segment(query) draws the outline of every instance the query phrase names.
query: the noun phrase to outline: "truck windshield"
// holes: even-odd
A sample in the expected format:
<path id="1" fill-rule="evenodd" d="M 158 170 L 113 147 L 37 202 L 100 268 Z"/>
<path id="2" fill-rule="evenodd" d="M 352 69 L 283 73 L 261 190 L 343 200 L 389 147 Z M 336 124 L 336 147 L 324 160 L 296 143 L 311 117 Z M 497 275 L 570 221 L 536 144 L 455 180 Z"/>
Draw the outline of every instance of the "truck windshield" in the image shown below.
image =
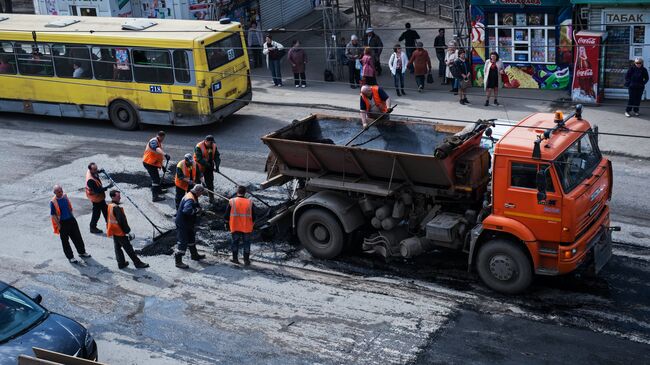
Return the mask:
<path id="1" fill-rule="evenodd" d="M 230 62 L 244 55 L 244 53 L 241 41 L 240 34 L 236 33 L 206 46 L 206 55 L 207 57 L 209 70 L 211 71 Z"/>
<path id="2" fill-rule="evenodd" d="M 554 163 L 564 191 L 568 193 L 580 184 L 584 180 L 589 177 L 602 158 L 594 140 L 590 129 L 589 131 L 576 141 L 565 151 L 564 151 Z"/>

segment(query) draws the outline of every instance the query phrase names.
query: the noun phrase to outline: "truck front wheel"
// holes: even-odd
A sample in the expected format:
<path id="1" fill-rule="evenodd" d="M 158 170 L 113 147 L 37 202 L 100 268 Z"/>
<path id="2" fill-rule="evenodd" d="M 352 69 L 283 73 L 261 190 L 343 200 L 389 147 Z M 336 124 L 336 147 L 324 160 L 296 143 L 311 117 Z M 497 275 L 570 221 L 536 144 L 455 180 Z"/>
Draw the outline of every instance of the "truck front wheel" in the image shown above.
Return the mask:
<path id="1" fill-rule="evenodd" d="M 523 291 L 531 284 L 533 275 L 530 261 L 524 252 L 513 243 L 507 240 L 497 239 L 485 243 L 479 250 L 477 260 L 477 270 L 481 279 L 487 286 L 496 291 L 508 294 L 515 294 Z"/>
<path id="2" fill-rule="evenodd" d="M 336 257 L 342 252 L 344 245 L 344 233 L 337 219 L 330 213 L 322 209 L 309 209 L 301 215 L 298 221 L 297 233 L 300 241 L 305 247 L 314 257 L 322 259 L 330 259 Z"/>

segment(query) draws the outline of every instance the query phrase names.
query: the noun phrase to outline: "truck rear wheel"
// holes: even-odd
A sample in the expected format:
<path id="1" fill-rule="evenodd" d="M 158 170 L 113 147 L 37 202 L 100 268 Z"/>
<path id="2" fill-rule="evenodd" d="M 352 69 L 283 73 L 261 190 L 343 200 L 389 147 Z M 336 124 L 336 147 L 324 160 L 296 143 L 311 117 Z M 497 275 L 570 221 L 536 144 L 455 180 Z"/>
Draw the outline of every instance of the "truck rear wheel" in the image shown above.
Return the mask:
<path id="1" fill-rule="evenodd" d="M 515 294 L 523 291 L 531 284 L 533 275 L 530 261 L 524 252 L 513 243 L 507 240 L 497 239 L 486 243 L 479 249 L 477 260 L 477 270 L 481 279 L 487 286 L 496 291 L 508 294 Z"/>
<path id="2" fill-rule="evenodd" d="M 139 122 L 137 113 L 134 109 L 128 102 L 121 100 L 117 100 L 110 104 L 109 111 L 109 116 L 111 121 L 118 129 L 125 130 L 135 130 L 138 126 Z"/>
<path id="3" fill-rule="evenodd" d="M 298 227 L 297 232 L 299 240 L 314 257 L 322 259 L 330 259 L 336 257 L 342 252 L 344 245 L 344 233 L 337 219 L 330 213 L 322 209 L 309 209 L 301 215 L 298 221 Z"/>

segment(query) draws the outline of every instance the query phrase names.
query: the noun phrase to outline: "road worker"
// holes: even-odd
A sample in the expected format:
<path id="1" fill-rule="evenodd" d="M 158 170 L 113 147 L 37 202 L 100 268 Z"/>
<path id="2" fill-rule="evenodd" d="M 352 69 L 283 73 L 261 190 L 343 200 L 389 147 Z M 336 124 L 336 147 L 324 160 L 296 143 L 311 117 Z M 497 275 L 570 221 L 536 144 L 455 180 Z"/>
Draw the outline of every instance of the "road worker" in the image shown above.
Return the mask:
<path id="1" fill-rule="evenodd" d="M 372 86 L 368 85 L 364 85 L 361 89 L 360 96 L 360 115 L 363 127 L 366 128 L 374 119 L 379 118 L 382 120 L 389 120 L 389 115 L 393 110 L 390 106 L 390 97 L 384 90 L 384 89 L 376 85 Z"/>
<path id="2" fill-rule="evenodd" d="M 200 173 L 197 172 L 198 168 L 196 163 L 193 158 L 192 154 L 185 154 L 184 159 L 178 162 L 176 169 L 175 180 L 176 191 L 175 202 L 176 209 L 177 209 L 184 195 L 192 189 L 194 185 L 200 181 Z"/>
<path id="3" fill-rule="evenodd" d="M 250 265 L 250 237 L 253 230 L 255 216 L 254 215 L 254 207 L 252 201 L 245 197 L 246 193 L 246 187 L 239 185 L 235 198 L 230 199 L 224 217 L 227 227 L 231 233 L 231 246 L 232 256 L 231 263 L 240 264 L 238 257 L 240 246 L 243 250 L 244 265 Z"/>
<path id="4" fill-rule="evenodd" d="M 105 192 L 113 186 L 112 182 L 107 187 L 103 187 L 102 182 L 98 174 L 104 170 L 98 170 L 97 166 L 93 161 L 88 165 L 88 169 L 86 173 L 86 184 L 85 188 L 86 196 L 92 203 L 92 214 L 90 222 L 90 233 L 102 233 L 104 232 L 96 227 L 101 213 L 106 221 L 107 219 L 107 205 L 105 201 Z"/>
<path id="5" fill-rule="evenodd" d="M 69 241 L 71 238 L 80 258 L 90 258 L 92 256 L 86 252 L 84 242 L 80 232 L 78 224 L 73 214 L 72 204 L 60 185 L 54 185 L 53 190 L 54 196 L 51 200 L 50 205 L 50 213 L 54 234 L 59 235 L 62 243 L 64 253 L 70 263 L 84 263 L 82 259 L 80 260 L 74 257 Z"/>
<path id="6" fill-rule="evenodd" d="M 207 135 L 204 140 L 198 143 L 197 144 L 194 150 L 194 159 L 197 163 L 200 171 L 203 176 L 205 185 L 208 190 L 214 191 L 214 172 L 219 172 L 220 160 L 220 154 L 217 148 L 214 137 L 211 135 Z M 209 200 L 211 204 L 214 203 L 214 195 L 212 192 L 208 192 L 209 196 Z"/>
<path id="7" fill-rule="evenodd" d="M 152 182 L 151 190 L 152 192 L 152 201 L 155 202 L 161 201 L 165 199 L 161 194 L 163 193 L 161 184 L 162 183 L 158 169 L 162 169 L 165 173 L 165 168 L 163 165 L 163 159 L 170 160 L 170 156 L 164 152 L 162 143 L 164 140 L 166 135 L 164 131 L 159 131 L 156 137 L 150 139 L 145 148 L 143 159 L 143 164 L 151 178 Z"/>
<path id="8" fill-rule="evenodd" d="M 134 239 L 134 236 L 131 232 L 124 210 L 120 205 L 121 197 L 121 193 L 117 190 L 111 190 L 109 194 L 111 198 L 111 202 L 108 206 L 107 237 L 113 237 L 115 254 L 119 269 L 123 269 L 129 265 L 129 262 L 125 260 L 124 254 L 122 250 L 124 250 L 133 262 L 136 268 L 146 268 L 150 265 L 141 261 L 136 254 L 130 241 Z"/>
<path id="9" fill-rule="evenodd" d="M 175 267 L 183 269 L 187 269 L 189 266 L 183 263 L 182 259 L 187 249 L 189 249 L 191 255 L 191 259 L 196 261 L 204 259 L 206 255 L 199 255 L 196 247 L 195 236 L 195 225 L 198 219 L 198 215 L 202 210 L 198 200 L 200 196 L 204 193 L 203 185 L 197 184 L 184 196 L 179 205 L 175 220 L 177 231 L 177 246 L 175 254 Z"/>

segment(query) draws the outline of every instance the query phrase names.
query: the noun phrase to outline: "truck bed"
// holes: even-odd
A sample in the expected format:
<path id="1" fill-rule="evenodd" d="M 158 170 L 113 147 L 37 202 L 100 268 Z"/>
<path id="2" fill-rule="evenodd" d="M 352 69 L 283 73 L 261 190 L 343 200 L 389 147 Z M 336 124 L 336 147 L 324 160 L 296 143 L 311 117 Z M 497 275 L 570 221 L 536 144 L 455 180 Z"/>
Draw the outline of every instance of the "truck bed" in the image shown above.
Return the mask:
<path id="1" fill-rule="evenodd" d="M 377 187 L 377 192 L 385 191 L 387 195 L 390 190 L 400 184 L 440 188 L 451 188 L 454 183 L 454 160 L 464 152 L 479 145 L 483 129 L 478 131 L 451 148 L 445 156 L 438 157 L 434 155 L 436 149 L 445 143 L 446 139 L 463 130 L 462 127 L 428 122 L 408 121 L 392 121 L 373 126 L 348 146 L 344 145 L 363 129 L 358 118 L 345 118 L 316 114 L 297 121 L 286 127 L 262 137 L 262 141 L 269 147 L 275 160 L 267 168 L 274 170 L 274 175 L 280 174 L 285 177 L 296 178 L 310 178 L 310 183 L 328 185 L 350 182 L 358 184 L 366 184 L 372 192 L 372 185 Z M 330 185 L 322 188 L 335 188 Z"/>

